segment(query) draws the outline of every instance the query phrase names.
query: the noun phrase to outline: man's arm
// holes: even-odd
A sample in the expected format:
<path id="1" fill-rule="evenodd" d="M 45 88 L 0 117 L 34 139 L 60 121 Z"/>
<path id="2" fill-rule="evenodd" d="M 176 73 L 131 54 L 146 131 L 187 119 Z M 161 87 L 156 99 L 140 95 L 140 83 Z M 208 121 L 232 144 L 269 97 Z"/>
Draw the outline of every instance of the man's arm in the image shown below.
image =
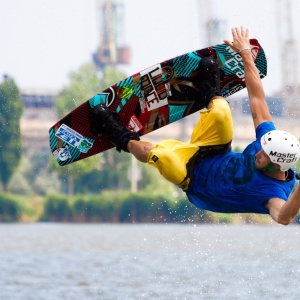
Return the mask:
<path id="1" fill-rule="evenodd" d="M 292 193 L 287 201 L 277 198 L 273 198 L 268 201 L 265 208 L 269 208 L 270 215 L 274 220 L 280 224 L 287 225 L 292 221 L 299 211 L 300 207 L 300 184 L 293 193 Z"/>
<path id="2" fill-rule="evenodd" d="M 257 69 L 254 63 L 251 51 L 247 50 L 241 51 L 241 50 L 250 48 L 249 35 L 248 29 L 244 30 L 242 26 L 241 28 L 233 28 L 232 31 L 233 39 L 233 43 L 227 40 L 223 41 L 227 44 L 242 57 L 244 66 L 245 74 L 245 81 L 250 101 L 250 108 L 252 115 L 255 128 L 263 122 L 268 121 L 272 121 L 267 104 L 265 100 L 265 95 L 261 80 Z"/>

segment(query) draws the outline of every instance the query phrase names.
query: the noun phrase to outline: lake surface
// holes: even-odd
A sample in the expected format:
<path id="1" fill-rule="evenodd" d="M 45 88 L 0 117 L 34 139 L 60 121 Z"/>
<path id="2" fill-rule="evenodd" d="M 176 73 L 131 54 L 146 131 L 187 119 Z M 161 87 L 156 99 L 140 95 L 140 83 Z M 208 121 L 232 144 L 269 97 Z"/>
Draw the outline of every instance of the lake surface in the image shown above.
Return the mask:
<path id="1" fill-rule="evenodd" d="M 53 300 L 68 299 L 72 300 L 121 299 L 275 299 L 300 299 L 300 227 L 295 225 L 284 226 L 276 225 L 257 226 L 253 225 L 182 225 L 128 224 L 124 225 L 92 224 L 51 224 L 37 223 L 33 224 L 0 224 L 0 300 Z"/>

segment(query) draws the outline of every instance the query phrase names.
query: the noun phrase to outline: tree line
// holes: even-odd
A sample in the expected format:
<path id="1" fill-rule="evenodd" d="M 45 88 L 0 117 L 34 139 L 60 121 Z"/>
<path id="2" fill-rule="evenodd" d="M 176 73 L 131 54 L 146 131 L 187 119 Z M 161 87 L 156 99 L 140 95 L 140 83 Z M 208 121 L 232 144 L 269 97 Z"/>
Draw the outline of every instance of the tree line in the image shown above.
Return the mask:
<path id="1" fill-rule="evenodd" d="M 0 193 L 0 222 L 37 222 L 65 222 L 88 223 L 98 222 L 105 223 L 163 223 L 167 224 L 172 223 L 206 223 L 221 223 L 226 224 L 233 223 L 270 224 L 270 219 L 267 215 L 261 216 L 254 214 L 220 214 L 212 213 L 208 211 L 200 210 L 190 203 L 185 195 L 168 195 L 160 193 L 147 193 L 143 191 L 134 193 L 128 191 L 118 192 L 106 191 L 96 195 L 78 194 L 71 198 L 65 194 L 50 194 L 44 197 L 31 199 L 22 196 L 5 193 Z M 299 223 L 300 218 L 296 218 L 294 222 Z"/>
<path id="2" fill-rule="evenodd" d="M 22 155 L 22 146 L 20 126 L 20 120 L 23 110 L 23 106 L 20 100 L 20 91 L 12 78 L 5 76 L 0 86 L 0 183 L 3 190 L 7 190 L 8 184 L 11 177 L 18 165 Z"/>

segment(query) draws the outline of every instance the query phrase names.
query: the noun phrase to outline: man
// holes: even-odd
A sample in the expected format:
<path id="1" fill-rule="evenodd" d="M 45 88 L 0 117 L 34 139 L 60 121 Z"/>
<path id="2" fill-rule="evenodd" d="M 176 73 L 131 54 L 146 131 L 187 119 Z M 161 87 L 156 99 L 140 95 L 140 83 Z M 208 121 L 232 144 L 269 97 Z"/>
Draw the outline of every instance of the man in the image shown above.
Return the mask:
<path id="1" fill-rule="evenodd" d="M 245 71 L 245 78 L 256 135 L 256 140 L 245 148 L 244 153 L 236 153 L 230 150 L 230 146 L 233 135 L 233 127 L 230 109 L 226 100 L 220 94 L 220 74 L 216 60 L 211 57 L 203 58 L 199 65 L 199 81 L 197 85 L 200 96 L 198 101 L 208 109 L 200 112 L 201 117 L 192 134 L 190 143 L 185 143 L 173 140 L 167 140 L 154 145 L 145 141 L 140 141 L 138 134 L 134 133 L 119 125 L 118 118 L 103 105 L 96 106 L 93 111 L 93 129 L 99 134 L 106 135 L 119 151 L 123 150 L 131 153 L 140 161 L 155 166 L 165 178 L 185 190 L 188 198 L 193 204 L 200 208 L 216 212 L 235 213 L 256 213 L 269 214 L 277 223 L 288 225 L 300 210 L 300 186 L 291 194 L 295 181 L 295 174 L 290 168 L 295 164 L 300 156 L 300 144 L 294 136 L 286 132 L 276 130 L 267 106 L 261 81 L 253 60 L 250 46 L 248 29 L 240 28 L 232 28 L 233 41 L 223 41 L 242 57 Z"/>

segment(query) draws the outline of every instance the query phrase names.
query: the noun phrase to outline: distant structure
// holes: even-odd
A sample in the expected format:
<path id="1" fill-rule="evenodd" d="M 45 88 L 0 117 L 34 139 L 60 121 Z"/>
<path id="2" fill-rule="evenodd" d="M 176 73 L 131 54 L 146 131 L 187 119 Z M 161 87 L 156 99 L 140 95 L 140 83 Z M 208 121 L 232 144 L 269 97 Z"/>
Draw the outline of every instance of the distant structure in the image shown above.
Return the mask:
<path id="1" fill-rule="evenodd" d="M 22 133 L 23 141 L 24 151 L 26 155 L 33 156 L 37 153 L 49 153 L 49 137 L 48 132 L 49 128 L 53 125 L 57 117 L 56 116 L 54 108 L 54 103 L 57 96 L 57 90 L 25 89 L 21 89 L 21 100 L 24 106 L 24 109 L 20 124 Z"/>
<path id="2" fill-rule="evenodd" d="M 292 12 L 291 0 L 276 0 L 277 27 L 276 29 L 278 37 L 278 40 L 281 58 L 282 80 L 282 89 L 289 93 L 299 92 L 299 81 L 298 70 L 299 62 L 298 53 L 299 51 L 298 46 L 298 42 L 294 36 Z"/>
<path id="3" fill-rule="evenodd" d="M 49 90 L 31 89 L 22 89 L 21 94 L 21 100 L 25 108 L 53 108 L 54 103 L 57 96 L 57 91 L 53 90 Z"/>
<path id="4" fill-rule="evenodd" d="M 276 3 L 276 18 L 278 41 L 280 51 L 282 86 L 279 93 L 284 99 L 284 116 L 291 118 L 299 118 L 300 114 L 300 106 L 295 103 L 300 97 L 299 61 L 299 49 L 298 40 L 295 39 L 294 32 L 294 24 L 292 16 L 292 12 L 293 10 L 291 0 L 278 0 Z"/>
<path id="5" fill-rule="evenodd" d="M 103 69 L 106 65 L 129 64 L 131 57 L 131 48 L 125 45 L 124 30 L 125 27 L 124 22 L 124 5 L 116 2 L 107 0 L 108 1 L 99 1 L 98 5 L 100 25 L 99 45 L 97 50 L 93 55 L 93 60 L 99 69 Z"/>
<path id="6" fill-rule="evenodd" d="M 226 21 L 219 19 L 209 19 L 206 23 L 206 40 L 208 41 L 208 45 L 216 45 L 221 43 L 225 35 Z"/>
<path id="7" fill-rule="evenodd" d="M 227 25 L 226 21 L 213 17 L 213 1 L 199 0 L 197 2 L 198 6 L 199 28 L 200 35 L 201 39 L 200 46 L 202 48 L 209 46 L 220 44 L 224 38 Z"/>
<path id="8" fill-rule="evenodd" d="M 272 96 L 266 96 L 266 101 L 269 108 L 270 112 L 273 117 L 280 117 L 278 118 L 284 117 L 284 100 L 282 97 Z M 251 115 L 249 100 L 247 99 L 243 99 L 242 102 L 242 113 L 245 114 Z"/>

